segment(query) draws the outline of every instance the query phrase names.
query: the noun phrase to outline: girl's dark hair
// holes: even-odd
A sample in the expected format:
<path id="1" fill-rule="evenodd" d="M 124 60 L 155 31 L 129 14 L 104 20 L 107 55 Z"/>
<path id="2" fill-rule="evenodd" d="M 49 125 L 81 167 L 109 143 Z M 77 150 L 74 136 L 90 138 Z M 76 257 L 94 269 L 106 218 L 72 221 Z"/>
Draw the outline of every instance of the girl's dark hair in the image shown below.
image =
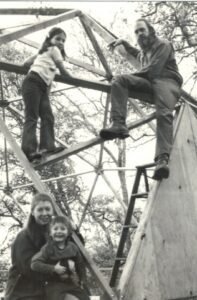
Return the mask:
<path id="1" fill-rule="evenodd" d="M 51 47 L 52 46 L 51 41 L 51 40 L 55 35 L 63 33 L 65 36 L 66 38 L 66 34 L 64 30 L 58 27 L 53 27 L 49 32 L 42 45 L 38 53 L 41 54 L 47 51 L 49 47 Z M 66 55 L 65 51 L 66 50 L 62 49 L 60 51 L 64 59 L 65 59 Z"/>
<path id="2" fill-rule="evenodd" d="M 63 224 L 67 227 L 68 231 L 68 236 L 70 235 L 72 230 L 71 225 L 69 221 L 66 217 L 62 216 L 57 216 L 53 217 L 51 222 L 50 223 L 50 230 L 51 228 L 51 227 L 58 223 L 59 225 L 59 223 Z"/>
<path id="3" fill-rule="evenodd" d="M 144 22 L 148 28 L 150 33 L 151 36 L 152 34 L 152 37 L 155 37 L 156 35 L 155 29 L 153 27 L 147 20 L 143 18 L 138 18 L 140 19 L 137 19 L 136 23 L 139 22 Z"/>

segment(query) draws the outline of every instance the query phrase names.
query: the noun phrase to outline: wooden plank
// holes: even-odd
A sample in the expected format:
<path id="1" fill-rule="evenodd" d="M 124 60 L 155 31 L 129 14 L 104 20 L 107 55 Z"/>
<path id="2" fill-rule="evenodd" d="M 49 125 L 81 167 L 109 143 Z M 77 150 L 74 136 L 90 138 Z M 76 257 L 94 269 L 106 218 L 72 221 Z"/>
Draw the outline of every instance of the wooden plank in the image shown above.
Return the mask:
<path id="1" fill-rule="evenodd" d="M 170 177 L 157 183 L 152 190 L 135 236 L 120 282 L 119 287 L 121 294 L 123 300 L 138 300 L 145 299 L 158 300 L 182 298 L 190 297 L 197 294 L 197 262 L 196 258 L 197 236 L 197 205 L 196 201 L 197 195 L 196 185 L 197 169 L 193 167 L 197 162 L 197 121 L 194 113 L 188 105 L 186 105 L 179 121 L 172 150 L 169 164 L 170 168 Z"/>
<path id="2" fill-rule="evenodd" d="M 55 78 L 55 81 L 81 87 L 96 90 L 106 92 L 110 92 L 111 87 L 110 84 L 106 83 L 102 83 L 98 81 L 88 80 L 73 76 L 69 78 L 59 75 L 58 74 Z M 20 65 L 12 64 L 5 62 L 0 61 L 0 70 L 2 70 L 10 72 L 14 72 L 18 74 L 22 74 L 24 75 L 27 73 L 28 69 Z"/>
<path id="3" fill-rule="evenodd" d="M 14 8 L 1 8 L 0 11 L 0 15 L 33 15 L 52 16 L 64 13 L 73 10 L 71 9 L 67 9 L 49 8 L 37 8 L 39 9 L 33 8 L 16 8 L 12 7 Z"/>
<path id="4" fill-rule="evenodd" d="M 86 70 L 101 76 L 106 77 L 106 73 L 103 71 L 99 69 L 98 69 L 91 65 L 87 63 L 81 62 L 81 61 L 71 57 L 66 57 L 66 59 L 69 63 L 85 69 L 87 69 Z M 20 41 L 22 43 L 32 47 L 39 50 L 40 44 L 34 41 L 32 41 L 26 38 L 21 38 L 17 40 Z M 3 32 L 10 32 L 9 30 L 5 30 L 4 28 Z"/>
<path id="5" fill-rule="evenodd" d="M 89 38 L 96 53 L 102 64 L 104 68 L 107 73 L 108 76 L 111 76 L 112 74 L 111 70 L 99 45 L 97 40 L 92 31 L 90 27 L 87 23 L 85 17 L 84 19 L 84 15 L 83 15 L 79 17 L 79 18 L 85 31 Z"/>
<path id="6" fill-rule="evenodd" d="M 23 119 L 24 117 L 25 116 L 14 107 L 11 105 L 10 105 L 6 108 L 10 111 L 17 116 L 21 117 Z M 81 155 L 79 154 L 76 155 L 80 158 L 80 159 L 84 161 L 88 164 L 94 168 L 95 168 L 95 166 Z M 57 142 L 61 145 L 65 147 L 66 148 L 70 147 L 67 145 L 69 144 L 67 144 L 63 141 L 56 137 L 55 140 Z"/>
<path id="7" fill-rule="evenodd" d="M 36 188 L 39 192 L 44 192 L 48 193 L 48 191 L 44 184 L 41 182 L 40 178 L 35 171 L 18 145 L 10 133 L 7 127 L 2 119 L 0 117 L 0 129 L 9 143 L 14 152 L 24 168 L 27 173 L 33 182 Z M 113 291 L 109 286 L 106 280 L 98 269 L 79 239 L 75 233 L 72 234 L 73 238 L 81 251 L 91 272 L 92 272 L 99 284 L 106 294 L 107 295 L 107 299 L 111 300 L 116 298 Z M 62 213 L 55 201 L 53 201 L 57 214 L 62 215 Z"/>
<path id="8" fill-rule="evenodd" d="M 87 70 L 88 71 L 89 71 L 96 74 L 101 76 L 106 77 L 106 73 L 103 71 L 94 67 L 91 65 L 87 63 L 82 62 L 74 58 L 68 57 L 65 59 L 70 63 L 77 66 Z"/>
<path id="9" fill-rule="evenodd" d="M 51 155 L 50 156 L 43 159 L 42 163 L 38 165 L 35 165 L 35 169 L 38 169 L 42 167 L 42 166 L 49 165 L 56 162 L 66 158 L 72 155 L 76 154 L 81 151 L 85 150 L 89 148 L 99 144 L 103 142 L 104 140 L 101 138 L 99 137 L 95 137 L 97 138 L 94 138 L 85 142 L 82 142 L 69 148 L 64 150 L 57 154 Z M 156 114 L 155 112 L 150 114 L 145 117 L 133 122 L 128 124 L 128 127 L 130 130 L 136 128 L 149 122 L 156 118 Z"/>
<path id="10" fill-rule="evenodd" d="M 8 33 L 6 33 L 0 36 L 0 45 L 7 43 L 20 38 L 24 36 L 25 35 L 30 34 L 35 32 L 57 24 L 61 22 L 69 20 L 81 14 L 80 10 L 74 10 L 62 14 L 53 18 L 49 20 L 41 21 L 33 25 L 23 28 L 20 29 L 16 31 Z"/>
<path id="11" fill-rule="evenodd" d="M 23 164 L 23 166 L 25 170 L 30 177 L 34 184 L 36 189 L 41 192 L 43 192 L 43 186 L 38 175 L 35 172 L 32 166 L 31 166 L 24 153 L 23 153 L 18 145 L 12 137 L 9 131 L 2 118 L 0 116 L 0 129 L 4 135 L 6 139 L 9 143 L 12 149 L 14 149 L 15 153 L 18 158 Z"/>
<path id="12" fill-rule="evenodd" d="M 109 44 L 117 39 L 117 37 L 109 31 L 107 30 L 96 21 L 92 18 L 88 16 L 83 14 L 84 19 L 85 19 L 87 24 Z M 116 47 L 116 51 L 117 51 L 131 63 L 134 67 L 139 68 L 140 65 L 138 61 L 132 56 L 125 51 L 124 46 L 120 45 L 121 46 Z"/>

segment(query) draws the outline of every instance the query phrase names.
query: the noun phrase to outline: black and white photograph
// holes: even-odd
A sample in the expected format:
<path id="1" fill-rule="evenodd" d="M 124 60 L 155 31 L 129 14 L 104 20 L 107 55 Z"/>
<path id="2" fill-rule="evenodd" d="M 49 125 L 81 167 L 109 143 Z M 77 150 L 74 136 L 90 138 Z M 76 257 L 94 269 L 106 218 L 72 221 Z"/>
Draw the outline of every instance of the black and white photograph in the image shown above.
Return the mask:
<path id="1" fill-rule="evenodd" d="M 8 1 L 0 1 L 0 218 L 0 300 L 197 300 L 197 93 L 197 1 Z"/>

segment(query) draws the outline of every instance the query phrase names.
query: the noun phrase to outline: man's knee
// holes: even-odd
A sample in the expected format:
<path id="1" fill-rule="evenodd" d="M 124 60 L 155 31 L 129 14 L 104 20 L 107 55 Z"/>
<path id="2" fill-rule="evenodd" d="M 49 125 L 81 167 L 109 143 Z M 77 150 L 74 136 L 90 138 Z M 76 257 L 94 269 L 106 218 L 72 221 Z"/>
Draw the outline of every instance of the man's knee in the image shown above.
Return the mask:
<path id="1" fill-rule="evenodd" d="M 119 85 L 125 87 L 129 84 L 133 84 L 131 83 L 135 84 L 135 76 L 131 74 L 124 74 L 122 75 L 118 75 L 114 77 L 112 81 L 112 85 Z"/>
<path id="2" fill-rule="evenodd" d="M 124 75 L 118 75 L 114 77 L 112 81 L 112 85 L 123 85 L 124 83 Z"/>
<path id="3" fill-rule="evenodd" d="M 157 121 L 161 121 L 165 120 L 169 122 L 172 122 L 173 120 L 173 111 L 171 109 L 165 108 L 160 108 L 162 109 L 157 109 L 156 113 Z"/>

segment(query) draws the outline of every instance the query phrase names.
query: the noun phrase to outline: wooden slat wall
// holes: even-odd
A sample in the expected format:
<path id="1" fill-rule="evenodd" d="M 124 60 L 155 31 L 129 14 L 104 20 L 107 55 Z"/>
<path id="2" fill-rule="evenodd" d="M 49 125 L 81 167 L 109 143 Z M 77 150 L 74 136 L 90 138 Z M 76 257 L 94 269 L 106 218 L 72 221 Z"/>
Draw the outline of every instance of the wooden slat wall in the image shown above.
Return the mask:
<path id="1" fill-rule="evenodd" d="M 186 104 L 180 121 L 177 130 L 170 160 L 170 176 L 167 180 L 163 180 L 155 186 L 151 193 L 143 216 L 138 229 L 120 281 L 119 288 L 122 294 L 122 299 L 127 300 L 169 300 L 193 295 L 197 295 L 197 260 L 196 256 L 197 242 L 197 190 L 196 186 L 197 170 L 197 124 L 195 114 L 189 105 Z"/>

